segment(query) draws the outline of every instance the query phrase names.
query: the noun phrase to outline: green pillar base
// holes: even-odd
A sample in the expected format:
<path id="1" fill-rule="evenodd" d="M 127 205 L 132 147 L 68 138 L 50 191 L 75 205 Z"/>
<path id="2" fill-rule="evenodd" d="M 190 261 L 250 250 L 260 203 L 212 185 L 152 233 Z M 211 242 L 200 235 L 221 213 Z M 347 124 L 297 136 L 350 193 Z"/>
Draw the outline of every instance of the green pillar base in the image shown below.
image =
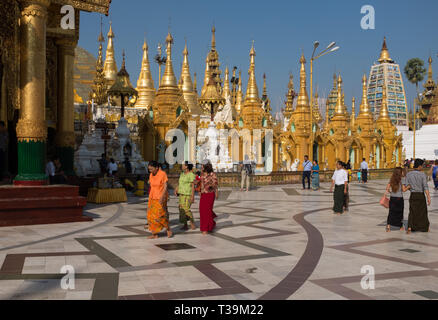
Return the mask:
<path id="1" fill-rule="evenodd" d="M 62 169 L 67 176 L 74 176 L 76 175 L 74 169 L 74 148 L 72 147 L 56 147 L 56 152 L 59 157 L 61 163 Z"/>
<path id="2" fill-rule="evenodd" d="M 46 160 L 45 156 L 46 148 L 46 143 L 42 141 L 18 141 L 18 174 L 14 180 L 14 184 L 20 184 L 24 185 L 28 184 L 33 185 L 37 185 L 46 184 L 48 178 L 45 173 L 45 164 Z"/>

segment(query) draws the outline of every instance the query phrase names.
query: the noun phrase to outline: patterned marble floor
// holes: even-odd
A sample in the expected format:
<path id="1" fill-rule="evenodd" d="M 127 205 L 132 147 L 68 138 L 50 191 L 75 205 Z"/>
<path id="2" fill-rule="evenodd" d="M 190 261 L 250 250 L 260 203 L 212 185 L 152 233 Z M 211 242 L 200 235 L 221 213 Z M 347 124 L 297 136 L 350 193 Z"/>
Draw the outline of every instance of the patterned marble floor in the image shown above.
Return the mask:
<path id="1" fill-rule="evenodd" d="M 256 188 L 248 193 L 225 188 L 221 190 L 215 209 L 217 216 L 217 230 L 204 237 L 199 230 L 181 231 L 178 226 L 177 198 L 172 197 L 169 203 L 170 217 L 175 236 L 169 240 L 163 233 L 159 239 L 149 240 L 143 227 L 145 222 L 145 198 L 129 197 L 128 203 L 107 205 L 87 205 L 86 214 L 94 218 L 94 222 L 12 227 L 0 228 L 0 299 L 411 299 L 438 299 L 438 233 L 435 228 L 438 223 L 438 192 L 432 190 L 432 205 L 428 208 L 432 232 L 407 234 L 396 229 L 388 233 L 384 231 L 387 211 L 378 203 L 387 181 L 370 181 L 367 185 L 351 183 L 349 212 L 340 216 L 332 214 L 332 196 L 326 183 L 320 191 L 302 190 L 299 185 L 270 186 Z M 64 265 L 73 266 L 75 273 L 75 289 L 63 290 L 60 284 L 65 274 Z M 360 282 L 366 274 L 361 272 L 362 266 L 371 266 L 375 272 L 375 288 L 364 289 Z M 198 198 L 193 209 L 199 226 Z M 407 220 L 408 205 L 405 201 L 405 216 Z"/>

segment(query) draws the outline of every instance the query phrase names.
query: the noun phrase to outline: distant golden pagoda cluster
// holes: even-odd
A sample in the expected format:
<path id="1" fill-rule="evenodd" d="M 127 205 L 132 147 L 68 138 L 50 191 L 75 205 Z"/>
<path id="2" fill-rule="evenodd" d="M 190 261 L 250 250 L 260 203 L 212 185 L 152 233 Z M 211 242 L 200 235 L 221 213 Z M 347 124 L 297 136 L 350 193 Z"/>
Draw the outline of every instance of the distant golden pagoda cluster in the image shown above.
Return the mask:
<path id="1" fill-rule="evenodd" d="M 159 160 L 160 149 L 171 142 L 165 140 L 166 133 L 175 128 L 181 129 L 188 137 L 189 121 L 195 121 L 198 129 L 207 128 L 213 123 L 217 129 L 234 129 L 239 133 L 246 129 L 250 132 L 252 146 L 258 138 L 264 141 L 267 130 L 273 131 L 273 149 L 269 151 L 272 158 L 272 170 L 290 170 L 296 159 L 303 161 L 304 155 L 313 154 L 314 159 L 318 160 L 323 169 L 333 169 L 337 160 L 350 161 L 353 167 L 358 168 L 362 158 L 366 159 L 372 168 L 389 168 L 402 163 L 402 150 L 401 137 L 390 120 L 386 98 L 381 108 L 379 117 L 375 122 L 367 98 L 367 85 L 366 74 L 362 80 L 363 95 L 357 118 L 355 114 L 355 99 L 352 103 L 352 114 L 348 113 L 342 88 L 342 79 L 340 75 L 335 77 L 334 86 L 328 100 L 325 117 L 319 113 L 317 93 L 312 106 L 307 91 L 306 81 L 305 56 L 300 57 L 300 86 L 297 94 L 294 89 L 293 77 L 291 74 L 287 87 L 285 108 L 281 117 L 272 117 L 266 82 L 266 75 L 263 76 L 263 91 L 260 97 L 256 76 L 256 51 L 253 43 L 250 49 L 248 77 L 245 95 L 243 91 L 241 71 L 234 68 L 230 77 L 230 70 L 226 67 L 222 76 L 216 42 L 215 28 L 212 28 L 211 50 L 206 56 L 204 79 L 200 94 L 198 96 L 196 73 L 192 81 L 189 63 L 189 52 L 186 44 L 182 53 L 182 63 L 181 74 L 178 81 L 173 70 L 173 38 L 169 31 L 166 40 L 166 57 L 164 73 L 156 90 L 151 72 L 146 39 L 144 42 L 141 69 L 137 84 L 138 97 L 132 106 L 132 110 L 142 110 L 141 116 L 138 116 L 139 143 L 145 160 Z M 92 97 L 105 96 L 104 90 L 100 92 L 96 88 L 109 88 L 114 82 L 118 71 L 114 57 L 114 34 L 110 26 L 105 62 L 102 64 L 102 48 L 100 43 L 95 84 Z M 267 156 L 267 151 L 260 145 L 255 152 L 257 160 Z M 252 133 L 257 129 L 262 131 L 261 137 Z M 243 161 L 241 151 L 238 160 Z M 243 148 L 241 140 L 239 150 Z"/>

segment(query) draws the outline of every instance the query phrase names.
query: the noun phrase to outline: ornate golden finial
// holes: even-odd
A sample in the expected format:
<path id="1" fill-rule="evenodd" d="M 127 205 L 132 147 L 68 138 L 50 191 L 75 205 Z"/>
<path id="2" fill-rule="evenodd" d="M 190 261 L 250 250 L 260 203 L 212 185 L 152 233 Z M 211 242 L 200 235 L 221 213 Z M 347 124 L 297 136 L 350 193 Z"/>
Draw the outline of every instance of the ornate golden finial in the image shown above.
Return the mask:
<path id="1" fill-rule="evenodd" d="M 212 34 L 211 47 L 213 49 L 217 48 L 216 47 L 215 31 L 216 31 L 215 27 L 213 25 L 211 32 L 212 30 Z"/>
<path id="2" fill-rule="evenodd" d="M 289 78 L 288 89 L 293 91 L 294 90 L 293 75 L 294 74 L 290 73 Z"/>
<path id="3" fill-rule="evenodd" d="M 334 73 L 333 78 L 333 89 L 336 90 L 337 88 L 337 77 L 336 73 Z"/>
<path id="4" fill-rule="evenodd" d="M 94 81 L 93 80 L 92 92 L 90 92 L 90 99 L 93 99 L 97 105 L 103 105 L 107 100 L 105 84 L 104 68 L 103 61 L 103 47 L 102 43 L 105 41 L 102 34 L 102 20 L 101 22 L 101 31 L 98 39 L 99 43 L 98 58 L 96 62 L 96 71 Z"/>
<path id="5" fill-rule="evenodd" d="M 255 102 L 259 102 L 259 97 L 255 74 L 255 55 L 256 55 L 254 47 L 254 41 L 251 49 L 250 52 L 250 67 L 248 72 L 249 76 L 249 77 L 245 98 L 245 103 L 250 101 Z"/>
<path id="6" fill-rule="evenodd" d="M 383 90 L 382 97 L 382 104 L 380 110 L 379 119 L 377 120 L 390 120 L 387 104 L 386 84 L 384 82 L 382 92 Z"/>
<path id="7" fill-rule="evenodd" d="M 345 110 L 344 105 L 342 102 L 342 79 L 340 74 L 338 78 L 337 98 L 337 102 L 335 110 L 335 116 L 340 116 L 338 115 L 345 116 Z"/>
<path id="8" fill-rule="evenodd" d="M 367 78 L 365 74 L 364 73 L 362 80 L 362 99 L 359 112 L 359 115 L 362 115 L 371 116 L 371 114 L 368 102 L 367 95 Z"/>
<path id="9" fill-rule="evenodd" d="M 195 113 L 199 113 L 200 109 L 199 111 L 197 100 L 197 94 L 195 94 L 195 90 L 192 81 L 189 66 L 188 56 L 189 54 L 187 46 L 187 40 L 183 52 L 183 62 L 182 66 L 180 79 L 181 85 L 181 89 L 183 93 L 184 98 L 186 101 L 190 112 Z"/>
<path id="10" fill-rule="evenodd" d="M 381 51 L 379 60 L 377 61 L 380 63 L 392 63 L 394 62 L 390 57 L 386 42 L 386 37 L 384 37 L 384 39 Z"/>
<path id="11" fill-rule="evenodd" d="M 309 104 L 309 100 L 306 87 L 306 75 L 305 66 L 306 60 L 304 56 L 304 54 L 302 54 L 299 61 L 300 61 L 301 66 L 300 71 L 300 90 L 298 96 L 297 104 L 296 109 L 303 108 L 311 110 Z"/>
<path id="12" fill-rule="evenodd" d="M 229 72 L 228 65 L 225 70 L 225 74 L 224 85 L 222 94 L 223 98 L 227 98 L 225 97 L 229 96 L 231 97 L 230 91 L 229 78 Z"/>
<path id="13" fill-rule="evenodd" d="M 264 72 L 263 77 L 263 94 L 261 94 L 265 97 L 267 97 L 267 90 L 266 79 L 266 75 Z"/>
<path id="14" fill-rule="evenodd" d="M 235 106 L 237 113 L 240 113 L 242 109 L 243 100 L 242 83 L 241 70 L 239 70 L 238 91 L 237 89 L 236 103 Z"/>
<path id="15" fill-rule="evenodd" d="M 198 73 L 194 72 L 194 83 L 193 81 L 194 92 L 197 93 L 197 74 Z"/>
<path id="16" fill-rule="evenodd" d="M 285 117 L 287 119 L 291 117 L 293 110 L 293 104 L 295 97 L 296 94 L 294 90 L 293 77 L 292 73 L 290 73 L 289 78 L 288 87 L 288 91 L 286 95 L 286 99 L 287 99 L 285 103 L 286 107 L 283 113 Z"/>
<path id="17" fill-rule="evenodd" d="M 163 76 L 161 80 L 160 87 L 177 87 L 177 82 L 173 69 L 171 54 L 173 39 L 170 33 L 171 32 L 169 32 L 166 38 L 166 45 L 167 43 L 166 50 L 167 57 L 166 61 L 165 70 Z"/>
<path id="18" fill-rule="evenodd" d="M 103 35 L 103 25 L 102 16 L 101 18 L 101 25 L 100 34 L 98 40 L 98 42 L 102 42 L 101 43 L 105 42 L 105 39 Z"/>
<path id="19" fill-rule="evenodd" d="M 110 28 L 107 36 L 108 40 L 108 41 L 105 60 L 104 67 L 104 72 L 105 80 L 107 83 L 107 88 L 109 89 L 114 83 L 116 79 L 118 70 L 115 59 L 114 49 L 114 45 L 113 40 L 115 36 L 112 29 L 112 24 L 110 21 Z"/>
<path id="20" fill-rule="evenodd" d="M 154 82 L 151 73 L 149 60 L 148 55 L 148 46 L 145 38 L 142 50 L 143 50 L 143 54 L 141 68 L 139 77 L 137 82 L 138 98 L 135 106 L 140 107 L 147 108 L 151 106 L 153 102 L 155 97 L 155 93 Z"/>
<path id="21" fill-rule="evenodd" d="M 433 88 L 435 88 L 435 83 L 433 79 L 432 62 L 433 62 L 431 56 L 429 56 L 428 63 L 429 63 L 428 72 L 428 78 L 424 85 L 423 86 L 428 89 Z"/>
<path id="22" fill-rule="evenodd" d="M 208 62 L 208 58 L 206 58 L 206 66 L 204 74 L 204 84 L 201 91 L 201 96 L 204 95 L 204 94 L 207 89 L 208 84 L 211 76 L 210 67 Z"/>
<path id="23" fill-rule="evenodd" d="M 330 117 L 329 112 L 329 104 L 327 99 L 326 103 L 326 107 L 325 120 L 324 128 L 328 130 Z"/>
<path id="24" fill-rule="evenodd" d="M 355 111 L 355 97 L 353 97 L 352 100 L 352 108 L 350 120 L 350 128 L 352 131 L 355 127 L 355 116 L 356 118 Z"/>

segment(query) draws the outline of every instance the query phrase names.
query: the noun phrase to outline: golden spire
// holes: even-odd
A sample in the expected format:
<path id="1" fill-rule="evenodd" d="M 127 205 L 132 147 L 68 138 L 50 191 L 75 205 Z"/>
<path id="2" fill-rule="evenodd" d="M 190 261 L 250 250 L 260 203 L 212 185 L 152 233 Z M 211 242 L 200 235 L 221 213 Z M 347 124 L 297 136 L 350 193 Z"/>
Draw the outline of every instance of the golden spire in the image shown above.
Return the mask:
<path id="1" fill-rule="evenodd" d="M 206 58 L 206 66 L 204 76 L 204 84 L 201 91 L 201 97 L 204 94 L 207 89 L 208 84 L 211 76 L 210 71 L 208 60 L 208 58 Z"/>
<path id="2" fill-rule="evenodd" d="M 189 68 L 188 55 L 187 43 L 186 42 L 183 52 L 183 62 L 182 66 L 180 79 L 182 79 L 182 91 L 185 92 L 194 92 L 193 84 L 192 82 Z"/>
<path id="3" fill-rule="evenodd" d="M 301 108 L 305 108 L 309 107 L 309 100 L 306 87 L 306 75 L 305 66 L 306 60 L 303 53 L 300 59 L 301 68 L 300 69 L 300 89 L 297 102 L 296 109 Z"/>
<path id="4" fill-rule="evenodd" d="M 195 71 L 194 76 L 194 80 L 193 85 L 194 91 L 197 95 L 197 74 Z"/>
<path id="5" fill-rule="evenodd" d="M 293 103 L 295 96 L 294 85 L 293 81 L 293 77 L 292 72 L 289 77 L 288 87 L 288 91 L 286 95 L 286 99 L 287 99 L 285 103 L 286 107 L 283 113 L 286 118 L 290 118 L 292 114 L 293 110 Z"/>
<path id="6" fill-rule="evenodd" d="M 350 128 L 352 131 L 355 127 L 355 97 L 353 97 L 352 100 L 352 108 L 350 120 Z"/>
<path id="7" fill-rule="evenodd" d="M 183 62 L 182 66 L 180 79 L 181 85 L 181 89 L 183 93 L 184 99 L 186 100 L 188 108 L 191 113 L 200 113 L 200 110 L 198 106 L 197 98 L 197 94 L 195 91 L 192 81 L 189 67 L 188 56 L 187 41 L 185 47 L 183 51 Z"/>
<path id="8" fill-rule="evenodd" d="M 265 97 L 267 97 L 267 90 L 266 79 L 266 75 L 264 72 L 263 77 L 263 92 L 262 96 Z"/>
<path id="9" fill-rule="evenodd" d="M 118 70 L 117 67 L 115 59 L 114 49 L 114 45 L 113 40 L 115 36 L 112 30 L 112 23 L 110 23 L 110 28 L 107 36 L 108 38 L 108 42 L 104 66 L 104 73 L 105 79 L 107 82 L 107 88 L 111 87 L 114 83 L 116 79 Z"/>
<path id="10" fill-rule="evenodd" d="M 237 113 L 240 113 L 242 108 L 243 100 L 242 83 L 241 71 L 239 69 L 238 91 L 237 89 L 237 93 L 236 102 L 235 106 Z"/>
<path id="11" fill-rule="evenodd" d="M 166 45 L 167 43 L 166 52 L 167 56 L 165 70 L 163 76 L 161 80 L 160 87 L 177 87 L 177 82 L 173 69 L 171 54 L 173 39 L 170 33 L 171 32 L 169 32 L 166 38 Z"/>
<path id="12" fill-rule="evenodd" d="M 427 80 L 423 86 L 424 87 L 429 90 L 434 89 L 435 87 L 435 83 L 433 79 L 432 62 L 433 62 L 431 56 L 430 56 L 428 60 L 429 65 L 428 70 L 428 78 Z"/>
<path id="13" fill-rule="evenodd" d="M 225 97 L 230 96 L 231 99 L 230 89 L 229 80 L 229 72 L 228 65 L 225 70 L 225 74 L 224 85 L 222 94 L 223 98 L 227 98 Z"/>
<path id="14" fill-rule="evenodd" d="M 329 112 L 329 108 L 328 99 L 326 102 L 326 108 L 325 119 L 325 123 L 324 127 L 326 130 L 329 126 L 329 118 L 330 120 Z"/>
<path id="15" fill-rule="evenodd" d="M 93 80 L 92 92 L 90 92 L 90 98 L 95 100 L 93 101 L 98 105 L 103 105 L 107 100 L 105 84 L 105 80 L 103 70 L 104 70 L 103 65 L 103 57 L 102 59 L 103 46 L 102 44 L 105 40 L 102 33 L 102 21 L 101 23 L 101 31 L 98 40 L 99 44 L 98 57 L 96 64 L 96 71 L 94 81 Z"/>
<path id="16" fill-rule="evenodd" d="M 384 37 L 384 39 L 381 51 L 379 60 L 377 61 L 380 63 L 392 63 L 394 62 L 390 57 L 386 42 L 386 37 Z"/>
<path id="17" fill-rule="evenodd" d="M 152 78 L 149 61 L 148 54 L 148 46 L 145 38 L 142 49 L 143 53 L 142 61 L 140 74 L 137 82 L 138 98 L 135 107 L 140 107 L 147 108 L 151 106 L 155 97 L 155 93 L 154 82 Z"/>
<path id="18" fill-rule="evenodd" d="M 212 49 L 216 49 L 216 45 L 215 32 L 216 31 L 214 26 L 213 25 L 211 32 L 212 30 L 212 34 L 211 47 Z"/>
<path id="19" fill-rule="evenodd" d="M 248 102 L 259 102 L 259 97 L 255 74 L 255 55 L 256 55 L 254 47 L 254 43 L 253 41 L 252 47 L 250 51 L 250 67 L 248 72 L 249 76 L 249 77 L 245 98 L 245 103 Z"/>
<path id="20" fill-rule="evenodd" d="M 379 122 L 385 120 L 390 120 L 390 119 L 387 106 L 387 99 L 386 88 L 386 84 L 383 84 L 382 103 L 380 110 L 378 121 Z"/>
<path id="21" fill-rule="evenodd" d="M 340 74 L 338 78 L 337 93 L 337 104 L 335 110 L 335 116 L 338 115 L 346 116 L 345 115 L 345 110 L 344 106 L 342 102 L 342 79 Z"/>
<path id="22" fill-rule="evenodd" d="M 368 116 L 372 116 L 369 106 L 367 96 L 367 78 L 365 74 L 364 73 L 362 80 L 362 86 L 363 88 L 362 99 L 359 112 L 359 116 L 363 115 Z"/>

